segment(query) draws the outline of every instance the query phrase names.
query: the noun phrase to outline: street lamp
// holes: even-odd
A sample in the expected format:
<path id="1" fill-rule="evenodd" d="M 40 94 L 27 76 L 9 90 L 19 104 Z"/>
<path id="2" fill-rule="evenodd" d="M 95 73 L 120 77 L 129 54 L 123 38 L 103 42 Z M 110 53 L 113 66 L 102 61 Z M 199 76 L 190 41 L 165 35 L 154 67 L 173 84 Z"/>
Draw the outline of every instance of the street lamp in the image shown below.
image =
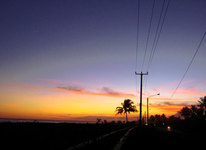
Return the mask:
<path id="1" fill-rule="evenodd" d="M 153 97 L 157 95 L 160 95 L 160 93 L 153 95 L 147 97 L 147 123 L 149 126 L 149 98 Z"/>

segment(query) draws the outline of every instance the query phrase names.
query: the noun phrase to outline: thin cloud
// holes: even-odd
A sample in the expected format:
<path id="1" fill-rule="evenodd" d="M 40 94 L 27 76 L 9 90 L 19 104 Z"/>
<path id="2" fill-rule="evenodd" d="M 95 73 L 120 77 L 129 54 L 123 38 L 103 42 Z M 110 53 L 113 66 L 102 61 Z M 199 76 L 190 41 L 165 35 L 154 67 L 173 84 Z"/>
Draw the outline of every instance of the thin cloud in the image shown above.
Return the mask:
<path id="1" fill-rule="evenodd" d="M 150 105 L 154 107 L 167 106 L 183 106 L 181 107 L 186 106 L 192 106 L 190 105 L 195 104 L 190 102 L 185 102 L 179 103 L 166 101 L 164 102 L 162 102 L 158 104 L 152 104 Z"/>
<path id="2" fill-rule="evenodd" d="M 76 86 L 70 86 L 62 87 L 64 86 L 59 86 L 56 88 L 66 90 L 67 91 L 79 93 L 83 93 L 84 91 L 84 89 Z"/>
<path id="3" fill-rule="evenodd" d="M 100 92 L 93 91 L 89 91 L 77 86 L 67 86 L 65 87 L 59 86 L 55 88 L 62 90 L 63 90 L 77 94 L 90 95 L 104 96 L 113 97 L 135 97 L 135 95 L 127 93 L 116 91 L 112 89 L 107 87 L 103 87 L 100 91 Z"/>
<path id="4" fill-rule="evenodd" d="M 44 89 L 53 90 L 62 90 L 77 94 L 86 95 L 95 95 L 100 96 L 117 97 L 135 97 L 135 95 L 134 94 L 126 93 L 118 91 L 116 91 L 108 87 L 103 87 L 99 92 L 97 91 L 90 91 L 85 89 L 80 86 L 75 86 L 71 85 L 67 86 L 58 86 L 54 88 L 46 86 L 31 85 L 21 84 L 8 84 L 8 85 L 13 87 L 26 89 L 33 90 L 40 90 Z"/>
<path id="5" fill-rule="evenodd" d="M 120 97 L 125 96 L 128 97 L 126 96 L 132 97 L 135 95 L 121 92 L 115 91 L 112 89 L 107 87 L 103 87 L 102 90 L 103 94 L 106 94 L 115 96 Z"/>
<path id="6" fill-rule="evenodd" d="M 153 98 L 149 98 L 155 101 L 186 101 L 184 100 L 191 101 L 195 101 L 198 99 L 196 98 L 189 97 L 179 98 L 171 98 L 173 99 L 166 97 L 157 97 L 159 98 L 155 97 L 151 97 Z"/>

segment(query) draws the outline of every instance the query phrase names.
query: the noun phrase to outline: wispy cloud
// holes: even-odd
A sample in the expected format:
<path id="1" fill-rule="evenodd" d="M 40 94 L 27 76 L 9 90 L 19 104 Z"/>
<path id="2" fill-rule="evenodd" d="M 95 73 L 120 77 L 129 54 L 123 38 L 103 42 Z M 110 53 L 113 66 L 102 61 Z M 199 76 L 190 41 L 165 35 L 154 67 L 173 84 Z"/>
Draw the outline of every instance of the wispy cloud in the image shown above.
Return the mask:
<path id="1" fill-rule="evenodd" d="M 192 103 L 187 101 L 179 103 L 177 102 L 163 101 L 165 102 L 162 102 L 158 104 L 150 104 L 155 107 L 156 105 L 156 107 L 163 106 L 192 106 L 190 105 L 194 104 L 194 102 Z"/>
<path id="2" fill-rule="evenodd" d="M 113 97 L 135 97 L 135 95 L 131 94 L 118 91 L 116 91 L 108 87 L 104 87 L 99 91 L 92 91 L 86 90 L 83 88 L 76 86 L 70 86 L 62 87 L 64 86 L 59 86 L 55 88 L 62 90 L 63 90 L 77 94 L 90 95 L 104 96 Z"/>
<path id="3" fill-rule="evenodd" d="M 57 91 L 55 90 L 62 90 L 73 93 L 77 94 L 86 95 L 95 95 L 100 96 L 117 97 L 126 97 L 124 98 L 131 97 L 135 97 L 135 95 L 133 94 L 128 93 L 114 90 L 108 87 L 103 87 L 99 90 L 91 90 L 83 88 L 79 85 L 75 85 L 61 86 L 54 87 L 48 86 L 35 85 L 23 84 L 8 84 L 9 86 L 17 88 L 32 90 L 40 90 L 44 89 Z"/>
<path id="4" fill-rule="evenodd" d="M 84 93 L 84 89 L 80 87 L 74 86 L 68 86 L 64 87 L 62 86 L 58 86 L 57 89 L 58 89 L 62 90 L 60 89 L 65 90 L 71 92 L 80 93 Z"/>
<path id="5" fill-rule="evenodd" d="M 153 98 L 149 98 L 156 101 L 197 101 L 197 98 L 195 97 L 191 97 L 177 98 L 171 98 L 173 99 L 166 97 L 151 97 Z"/>

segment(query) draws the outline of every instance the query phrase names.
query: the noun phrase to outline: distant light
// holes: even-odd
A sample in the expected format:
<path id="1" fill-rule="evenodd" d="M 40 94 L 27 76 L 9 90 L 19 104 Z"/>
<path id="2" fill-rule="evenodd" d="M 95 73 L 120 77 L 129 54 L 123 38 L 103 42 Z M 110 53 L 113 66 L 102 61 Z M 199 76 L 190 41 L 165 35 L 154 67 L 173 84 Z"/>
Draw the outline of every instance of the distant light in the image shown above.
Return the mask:
<path id="1" fill-rule="evenodd" d="M 168 131 L 171 131 L 171 127 L 169 125 L 167 128 Z"/>

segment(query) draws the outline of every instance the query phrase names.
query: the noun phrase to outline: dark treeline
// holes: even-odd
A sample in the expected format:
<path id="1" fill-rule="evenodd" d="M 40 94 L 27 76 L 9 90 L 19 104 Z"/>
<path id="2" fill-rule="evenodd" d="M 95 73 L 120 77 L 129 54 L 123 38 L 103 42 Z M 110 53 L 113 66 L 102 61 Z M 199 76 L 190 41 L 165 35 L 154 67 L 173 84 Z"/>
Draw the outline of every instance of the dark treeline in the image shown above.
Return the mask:
<path id="1" fill-rule="evenodd" d="M 206 131 L 205 126 L 206 128 L 206 96 L 202 97 L 198 100 L 198 104 L 196 105 L 186 106 L 181 109 L 178 113 L 180 115 L 175 116 L 175 115 L 168 117 L 167 118 L 164 114 L 160 115 L 151 115 L 149 122 L 151 125 L 158 126 L 172 126 L 173 128 L 180 129 L 186 131 L 192 131 L 196 132 L 201 131 L 201 132 Z"/>

